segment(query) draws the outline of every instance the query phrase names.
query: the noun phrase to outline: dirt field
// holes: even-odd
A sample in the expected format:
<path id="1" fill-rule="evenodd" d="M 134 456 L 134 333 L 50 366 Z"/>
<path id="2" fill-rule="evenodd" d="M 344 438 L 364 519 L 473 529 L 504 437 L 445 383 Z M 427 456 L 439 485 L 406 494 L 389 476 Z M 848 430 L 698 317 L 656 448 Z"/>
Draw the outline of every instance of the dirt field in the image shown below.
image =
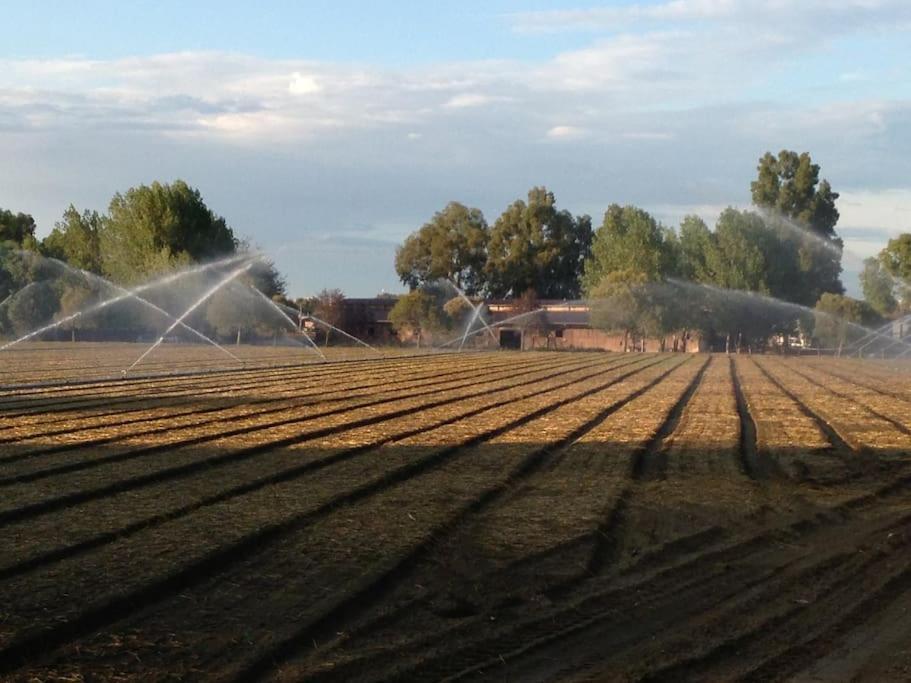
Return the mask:
<path id="1" fill-rule="evenodd" d="M 0 679 L 115 681 L 176 679 L 365 681 L 481 680 L 908 680 L 911 668 L 911 366 L 875 361 L 709 355 L 499 353 L 390 358 L 289 366 L 260 357 L 245 370 L 0 390 Z M 3 367 L 3 384 L 79 377 L 80 360 L 100 353 L 78 346 L 55 354 L 54 367 L 23 353 Z"/>

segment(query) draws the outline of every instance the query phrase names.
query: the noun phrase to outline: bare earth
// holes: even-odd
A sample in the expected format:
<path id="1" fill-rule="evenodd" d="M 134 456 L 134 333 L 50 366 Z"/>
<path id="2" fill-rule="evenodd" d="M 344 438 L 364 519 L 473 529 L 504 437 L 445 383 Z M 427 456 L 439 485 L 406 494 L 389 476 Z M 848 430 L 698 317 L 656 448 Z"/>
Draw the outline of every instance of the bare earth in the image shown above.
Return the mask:
<path id="1" fill-rule="evenodd" d="M 375 358 L 363 354 L 322 364 L 302 350 L 294 357 L 251 350 L 246 368 L 203 364 L 206 373 L 91 381 L 137 355 L 132 345 L 49 345 L 0 358 L 0 560 L 0 677 L 4 680 L 455 680 L 708 680 L 897 681 L 911 676 L 911 365 L 885 361 L 759 356 L 549 353 L 477 353 Z M 198 349 L 171 348 L 159 371 L 199 368 Z"/>

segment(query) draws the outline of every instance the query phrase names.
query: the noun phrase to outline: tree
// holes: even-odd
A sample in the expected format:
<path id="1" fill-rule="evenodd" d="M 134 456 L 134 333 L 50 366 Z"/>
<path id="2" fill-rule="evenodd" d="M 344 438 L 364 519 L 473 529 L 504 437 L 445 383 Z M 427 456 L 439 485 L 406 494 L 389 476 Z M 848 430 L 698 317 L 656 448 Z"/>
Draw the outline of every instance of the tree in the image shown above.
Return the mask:
<path id="1" fill-rule="evenodd" d="M 70 283 L 64 287 L 59 299 L 59 308 L 55 318 L 61 320 L 87 308 L 98 300 L 98 293 L 84 283 Z M 69 321 L 64 327 L 70 330 L 72 341 L 76 341 L 76 330 L 94 329 L 103 325 L 102 319 L 108 311 L 100 311 L 91 316 L 81 315 Z"/>
<path id="2" fill-rule="evenodd" d="M 448 329 L 450 325 L 448 317 L 443 308 L 440 293 L 432 289 L 425 288 L 414 290 L 399 298 L 389 315 L 390 320 L 395 328 L 401 332 L 406 332 L 416 338 L 417 347 L 421 346 L 423 335 Z"/>
<path id="3" fill-rule="evenodd" d="M 652 282 L 676 274 L 676 242 L 672 232 L 662 226 L 644 210 L 633 206 L 622 207 L 613 203 L 606 211 L 602 225 L 594 235 L 591 257 L 585 262 L 583 281 L 586 291 L 593 292 L 607 275 L 618 272 L 635 273 L 637 277 Z"/>
<path id="4" fill-rule="evenodd" d="M 819 180 L 819 166 L 813 163 L 808 153 L 798 153 L 782 149 L 777 158 L 768 152 L 759 161 L 757 179 L 751 183 L 752 199 L 756 206 L 771 212 L 769 219 L 777 229 L 779 238 L 798 253 L 799 278 L 795 281 L 791 300 L 806 305 L 812 305 L 823 292 L 844 293 L 844 288 L 840 280 L 843 243 L 834 230 L 840 215 L 834 203 L 840 195 L 833 191 L 827 180 Z"/>
<path id="5" fill-rule="evenodd" d="M 498 218 L 491 231 L 485 272 L 489 293 L 496 297 L 517 296 L 532 288 L 543 298 L 576 298 L 580 295 L 582 267 L 590 252 L 592 238 L 591 223 L 587 215 L 575 218 L 567 211 L 557 211 L 554 195 L 543 187 L 536 187 L 529 190 L 527 203 L 521 200 L 516 201 Z"/>
<path id="6" fill-rule="evenodd" d="M 885 268 L 880 260 L 876 258 L 869 258 L 864 260 L 864 268 L 860 275 L 860 280 L 865 301 L 878 313 L 883 316 L 889 316 L 895 313 L 898 307 L 898 302 L 895 297 L 894 279 Z"/>
<path id="7" fill-rule="evenodd" d="M 817 302 L 816 307 L 814 334 L 819 341 L 836 349 L 836 355 L 840 356 L 845 343 L 851 336 L 858 338 L 863 336 L 864 330 L 858 326 L 875 321 L 876 315 L 872 308 L 865 302 L 841 295 L 830 293 L 824 293 Z"/>
<path id="8" fill-rule="evenodd" d="M 31 283 L 12 296 L 7 305 L 7 316 L 16 334 L 24 334 L 50 322 L 59 307 L 59 301 L 56 291 L 46 280 Z"/>
<path id="9" fill-rule="evenodd" d="M 243 333 L 255 327 L 259 321 L 258 312 L 265 303 L 246 287 L 239 286 L 230 291 L 222 290 L 214 294 L 206 305 L 205 316 L 206 320 L 214 329 L 218 336 L 226 337 L 234 336 L 237 346 L 242 342 Z"/>
<path id="10" fill-rule="evenodd" d="M 677 270 L 683 279 L 701 283 L 712 283 L 716 281 L 716 275 L 709 263 L 711 250 L 715 249 L 714 236 L 704 221 L 699 216 L 689 215 L 682 220 L 679 231 L 679 244 Z"/>
<path id="11" fill-rule="evenodd" d="M 154 183 L 129 189 L 125 194 L 116 194 L 110 204 L 108 218 L 101 233 L 104 273 L 117 282 L 128 283 L 142 279 L 150 274 L 194 262 L 235 253 L 237 240 L 223 218 L 219 217 L 206 206 L 199 192 L 179 180 L 171 184 Z"/>
<path id="12" fill-rule="evenodd" d="M 756 206 L 773 210 L 802 224 L 823 238 L 832 239 L 836 237 L 835 228 L 840 215 L 834 202 L 840 195 L 832 191 L 828 180 L 819 181 L 820 167 L 812 162 L 810 155 L 806 152 L 799 154 L 789 150 L 782 150 L 777 158 L 768 152 L 759 161 L 757 179 L 751 183 L 752 200 Z"/>
<path id="13" fill-rule="evenodd" d="M 101 236 L 103 225 L 103 218 L 95 211 L 86 210 L 81 213 L 71 204 L 64 213 L 62 220 L 56 223 L 55 227 L 42 243 L 41 250 L 45 255 L 61 260 L 77 268 L 96 273 L 102 273 Z"/>
<path id="14" fill-rule="evenodd" d="M 652 312 L 648 305 L 646 290 L 649 279 L 645 273 L 630 270 L 614 270 L 606 273 L 597 286 L 589 290 L 590 300 L 590 318 L 592 326 L 606 331 L 623 333 L 623 351 L 628 349 L 631 335 L 642 334 L 653 325 Z"/>
<path id="15" fill-rule="evenodd" d="M 20 212 L 14 214 L 8 210 L 0 209 L 0 242 L 10 242 L 18 247 L 33 250 L 38 246 L 35 237 L 36 223 L 31 215 Z"/>
<path id="16" fill-rule="evenodd" d="M 889 274 L 906 282 L 911 282 L 911 233 L 904 233 L 895 238 L 889 240 L 888 244 L 880 253 L 879 258 L 884 268 Z"/>
<path id="17" fill-rule="evenodd" d="M 412 289 L 420 287 L 439 279 L 450 280 L 469 294 L 477 294 L 484 285 L 484 265 L 486 260 L 489 229 L 482 213 L 479 209 L 467 207 L 457 202 L 451 202 L 416 232 L 409 236 L 396 252 L 395 267 L 401 281 Z"/>

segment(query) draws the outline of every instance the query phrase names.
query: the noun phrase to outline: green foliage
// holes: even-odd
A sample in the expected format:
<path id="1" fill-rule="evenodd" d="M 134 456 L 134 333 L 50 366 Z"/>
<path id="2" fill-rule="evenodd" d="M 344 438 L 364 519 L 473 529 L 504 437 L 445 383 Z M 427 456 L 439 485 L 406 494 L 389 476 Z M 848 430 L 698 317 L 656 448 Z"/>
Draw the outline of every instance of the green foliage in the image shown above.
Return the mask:
<path id="1" fill-rule="evenodd" d="M 861 301 L 842 295 L 830 293 L 823 293 L 816 305 L 814 335 L 823 345 L 833 348 L 840 354 L 844 345 L 849 339 L 863 336 L 864 331 L 855 326 L 878 323 L 876 313 L 867 302 Z"/>
<path id="2" fill-rule="evenodd" d="M 491 230 L 485 271 L 488 292 L 495 297 L 516 296 L 528 290 L 534 290 L 541 298 L 577 298 L 581 292 L 580 278 L 583 265 L 590 253 L 592 236 L 590 219 L 586 216 L 575 218 L 567 211 L 557 211 L 554 195 L 543 187 L 536 187 L 529 190 L 527 203 L 521 200 L 514 202 L 498 219 Z"/>
<path id="3" fill-rule="evenodd" d="M 415 337 L 419 346 L 424 334 L 443 331 L 451 328 L 451 321 L 444 308 L 446 302 L 445 295 L 440 288 L 427 287 L 422 289 L 416 289 L 399 298 L 395 305 L 391 310 L 389 316 L 394 328 L 400 331 L 409 333 Z"/>
<path id="4" fill-rule="evenodd" d="M 150 275 L 186 265 L 193 262 L 234 253 L 238 244 L 233 233 L 222 218 L 213 213 L 204 203 L 198 190 L 189 187 L 185 182 L 179 180 L 171 184 L 154 183 L 150 186 L 143 185 L 130 189 L 124 194 L 116 194 L 110 204 L 108 217 L 101 235 L 104 273 L 116 282 L 129 283 L 144 279 Z"/>
<path id="5" fill-rule="evenodd" d="M 839 213 L 834 203 L 840 195 L 832 191 L 830 184 L 825 180 L 819 181 L 820 167 L 812 162 L 810 155 L 806 152 L 799 154 L 789 150 L 782 150 L 777 157 L 767 152 L 759 161 L 757 179 L 751 183 L 752 199 L 756 206 L 772 210 L 790 218 L 809 228 L 821 237 L 834 239 Z"/>
<path id="6" fill-rule="evenodd" d="M 895 313 L 898 308 L 898 302 L 895 295 L 894 279 L 883 265 L 882 261 L 876 258 L 869 258 L 864 260 L 864 268 L 860 275 L 860 279 L 865 301 L 880 315 L 889 316 Z"/>
<path id="7" fill-rule="evenodd" d="M 21 248 L 32 249 L 36 246 L 35 235 L 36 225 L 33 216 L 19 212 L 15 214 L 8 210 L 0 209 L 0 242 L 10 242 Z"/>
<path id="8" fill-rule="evenodd" d="M 676 274 L 678 244 L 672 232 L 666 229 L 645 211 L 637 207 L 612 204 L 606 211 L 602 225 L 594 235 L 591 257 L 585 261 L 583 281 L 585 290 L 591 295 L 606 277 L 617 272 L 633 273 L 647 281 L 657 281 Z"/>
<path id="9" fill-rule="evenodd" d="M 29 284 L 10 298 L 6 308 L 6 315 L 15 333 L 21 335 L 50 322 L 59 307 L 59 299 L 57 293 L 51 284 L 45 281 L 37 281 Z"/>
<path id="10" fill-rule="evenodd" d="M 395 263 L 396 271 L 403 283 L 414 289 L 440 279 L 452 280 L 459 288 L 470 294 L 478 293 L 484 285 L 484 266 L 487 256 L 487 245 L 489 238 L 489 229 L 481 211 L 452 201 L 429 222 L 407 238 L 402 246 L 397 249 Z"/>
<path id="11" fill-rule="evenodd" d="M 589 291 L 590 303 L 590 320 L 593 327 L 613 332 L 642 332 L 650 326 L 652 312 L 648 305 L 647 287 L 648 277 L 643 273 L 630 269 L 612 271 L 606 274 L 598 285 Z"/>
<path id="12" fill-rule="evenodd" d="M 842 241 L 834 230 L 840 215 L 834 203 L 840 195 L 833 191 L 827 180 L 819 180 L 819 166 L 813 163 L 809 154 L 782 150 L 777 158 L 768 152 L 760 159 L 757 178 L 751 185 L 753 202 L 757 206 L 770 212 L 769 220 L 777 230 L 779 240 L 797 254 L 797 275 L 790 290 L 788 300 L 811 306 L 823 292 L 844 293 L 844 288 L 840 281 Z M 823 243 L 801 235 L 804 229 Z"/>
<path id="13" fill-rule="evenodd" d="M 95 211 L 85 211 L 81 213 L 71 204 L 64 213 L 62 220 L 58 222 L 53 230 L 42 242 L 41 252 L 47 256 L 61 260 L 76 268 L 95 273 L 102 273 L 101 236 L 104 227 L 102 216 Z"/>
<path id="14" fill-rule="evenodd" d="M 679 231 L 678 263 L 677 267 L 681 278 L 694 282 L 705 283 L 711 283 L 716 281 L 716 275 L 709 264 L 710 255 L 714 247 L 714 236 L 701 217 L 689 215 L 682 220 Z"/>
<path id="15" fill-rule="evenodd" d="M 793 264 L 784 264 L 778 259 L 787 258 L 774 232 L 769 229 L 762 217 L 755 213 L 728 208 L 719 216 L 711 246 L 706 255 L 707 266 L 714 275 L 712 284 L 725 288 L 752 291 L 775 295 L 783 294 L 788 285 L 780 275 L 789 270 L 794 271 Z"/>
<path id="16" fill-rule="evenodd" d="M 906 281 L 911 281 L 911 233 L 904 233 L 895 238 L 890 239 L 884 250 L 880 253 L 879 258 L 883 266 L 888 273 L 894 277 Z"/>

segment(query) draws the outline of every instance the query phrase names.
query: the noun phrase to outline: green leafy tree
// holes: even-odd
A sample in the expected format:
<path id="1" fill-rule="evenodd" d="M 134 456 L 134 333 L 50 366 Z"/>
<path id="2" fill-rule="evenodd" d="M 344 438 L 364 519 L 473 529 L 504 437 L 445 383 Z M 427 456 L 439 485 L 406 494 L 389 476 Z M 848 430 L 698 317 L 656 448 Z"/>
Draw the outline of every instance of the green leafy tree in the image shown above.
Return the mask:
<path id="1" fill-rule="evenodd" d="M 101 245 L 104 273 L 117 282 L 128 283 L 143 279 L 149 275 L 193 262 L 234 253 L 237 247 L 237 241 L 224 219 L 218 216 L 205 205 L 199 191 L 178 180 L 171 184 L 154 183 L 150 186 L 142 185 L 115 195 L 110 204 L 108 218 L 101 233 Z"/>
<path id="2" fill-rule="evenodd" d="M 587 291 L 591 293 L 597 288 L 606 276 L 618 272 L 633 273 L 649 282 L 657 281 L 676 274 L 677 254 L 677 242 L 671 231 L 663 227 L 647 212 L 637 207 L 612 204 L 606 212 L 601 226 L 594 235 L 591 257 L 585 262 L 583 282 Z"/>
<path id="3" fill-rule="evenodd" d="M 679 230 L 678 270 L 680 277 L 686 280 L 702 283 L 712 283 L 716 281 L 716 274 L 709 265 L 711 254 L 715 247 L 714 235 L 703 220 L 699 216 L 690 215 L 683 218 Z"/>
<path id="4" fill-rule="evenodd" d="M 782 150 L 777 157 L 767 152 L 759 161 L 757 179 L 751 183 L 752 200 L 756 206 L 774 210 L 804 225 L 823 238 L 832 239 L 836 237 L 835 228 L 840 215 L 834 203 L 840 195 L 833 191 L 827 180 L 819 180 L 820 167 L 812 162 L 810 155 L 806 152 L 799 154 L 789 150 Z"/>
<path id="5" fill-rule="evenodd" d="M 632 269 L 608 271 L 598 285 L 589 291 L 590 301 L 590 320 L 593 327 L 611 332 L 623 333 L 623 350 L 627 350 L 633 336 L 646 334 L 658 325 L 654 318 L 655 311 L 650 307 L 648 293 L 649 275 Z"/>
<path id="6" fill-rule="evenodd" d="M 491 230 L 485 272 L 489 294 L 497 297 L 516 296 L 532 288 L 542 298 L 577 298 L 581 291 L 581 276 L 583 265 L 590 252 L 592 239 L 591 222 L 587 216 L 576 218 L 566 210 L 557 211 L 554 194 L 543 187 L 535 187 L 529 191 L 527 201 L 517 200 L 499 217 Z"/>
<path id="7" fill-rule="evenodd" d="M 0 242 L 10 242 L 18 247 L 33 250 L 37 248 L 37 241 L 35 237 L 36 224 L 32 216 L 21 212 L 15 213 L 8 210 L 0 209 Z"/>
<path id="8" fill-rule="evenodd" d="M 885 268 L 880 260 L 876 258 L 869 258 L 864 260 L 864 267 L 860 275 L 860 279 L 865 301 L 878 313 L 883 316 L 889 316 L 895 313 L 898 307 L 898 301 L 896 300 L 894 279 Z"/>
<path id="9" fill-rule="evenodd" d="M 50 322 L 59 307 L 59 299 L 57 293 L 51 284 L 45 281 L 37 281 L 28 285 L 11 297 L 6 308 L 6 315 L 15 333 L 22 335 Z"/>
<path id="10" fill-rule="evenodd" d="M 389 315 L 390 320 L 396 330 L 410 334 L 416 340 L 416 344 L 420 347 L 425 334 L 441 332 L 449 329 L 451 324 L 445 309 L 445 295 L 440 288 L 427 287 L 422 289 L 416 289 L 399 298 Z"/>
<path id="11" fill-rule="evenodd" d="M 103 228 L 103 218 L 98 212 L 86 210 L 81 213 L 71 204 L 64 213 L 62 220 L 56 223 L 55 227 L 43 241 L 41 247 L 42 253 L 65 262 L 77 268 L 96 273 L 102 273 L 101 236 Z"/>
<path id="12" fill-rule="evenodd" d="M 813 163 L 809 153 L 798 154 L 789 150 L 782 150 L 777 157 L 767 152 L 759 161 L 757 179 L 751 183 L 752 198 L 755 205 L 772 213 L 769 219 L 777 228 L 779 238 L 797 252 L 799 271 L 789 300 L 811 306 L 823 292 L 844 293 L 844 288 L 840 280 L 843 243 L 834 230 L 840 216 L 835 204 L 839 194 L 833 191 L 828 181 L 819 179 L 819 166 Z M 792 221 L 798 230 L 789 227 L 785 221 Z M 816 239 L 801 234 L 801 230 L 805 230 Z"/>
<path id="13" fill-rule="evenodd" d="M 450 280 L 469 294 L 476 294 L 482 289 L 484 282 L 484 265 L 486 261 L 489 230 L 483 215 L 479 209 L 467 207 L 457 202 L 451 202 L 416 232 L 409 236 L 396 252 L 395 267 L 401 281 L 412 289 L 424 286 L 438 279 Z"/>
<path id="14" fill-rule="evenodd" d="M 823 293 L 816 305 L 814 335 L 821 343 L 835 349 L 836 354 L 840 356 L 845 343 L 852 338 L 856 339 L 862 337 L 865 331 L 857 326 L 876 322 L 876 314 L 870 305 L 865 302 L 842 295 L 830 293 Z"/>
<path id="15" fill-rule="evenodd" d="M 880 261 L 887 272 L 895 278 L 898 278 L 907 282 L 911 282 L 911 233 L 904 233 L 895 238 L 889 240 L 888 244 L 879 256 Z"/>

